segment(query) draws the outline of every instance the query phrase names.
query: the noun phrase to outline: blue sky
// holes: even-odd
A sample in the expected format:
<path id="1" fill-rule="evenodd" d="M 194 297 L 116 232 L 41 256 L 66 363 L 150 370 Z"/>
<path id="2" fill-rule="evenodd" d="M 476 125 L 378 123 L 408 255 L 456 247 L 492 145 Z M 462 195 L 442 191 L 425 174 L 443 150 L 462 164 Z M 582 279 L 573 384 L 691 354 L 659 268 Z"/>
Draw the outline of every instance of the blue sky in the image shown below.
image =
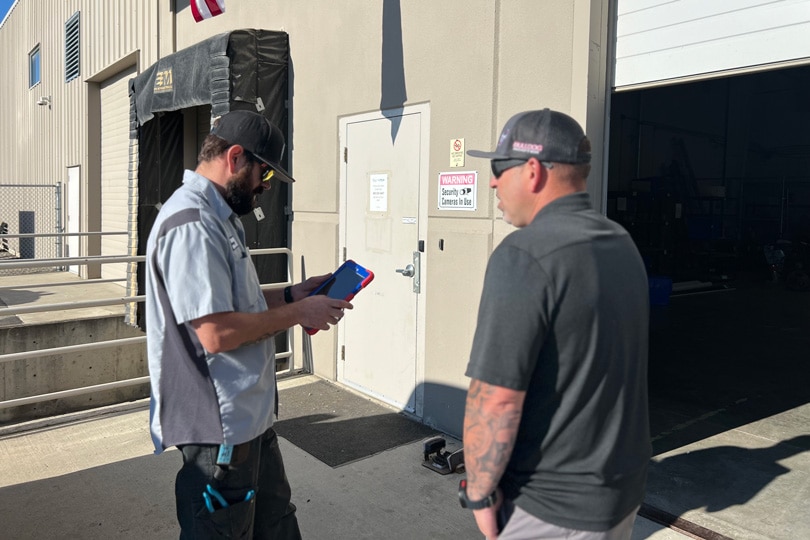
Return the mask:
<path id="1" fill-rule="evenodd" d="M 14 0 L 0 0 L 0 23 L 5 17 L 7 12 L 11 6 L 14 2 Z"/>

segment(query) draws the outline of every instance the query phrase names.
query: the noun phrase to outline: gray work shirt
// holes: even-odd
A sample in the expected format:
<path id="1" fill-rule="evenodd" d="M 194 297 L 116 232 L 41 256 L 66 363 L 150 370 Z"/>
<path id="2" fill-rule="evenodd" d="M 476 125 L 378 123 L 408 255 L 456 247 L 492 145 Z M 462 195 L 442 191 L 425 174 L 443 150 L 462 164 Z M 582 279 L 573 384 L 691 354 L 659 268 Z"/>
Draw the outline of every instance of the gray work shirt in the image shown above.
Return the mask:
<path id="1" fill-rule="evenodd" d="M 527 392 L 515 446 L 500 484 L 507 498 L 532 515 L 559 526 L 582 530 L 602 531 L 610 529 L 641 503 L 651 451 L 647 398 L 647 371 L 649 303 L 646 270 L 632 239 L 623 228 L 593 210 L 586 192 L 561 197 L 543 208 L 529 225 L 510 234 L 493 252 L 487 268 L 472 351 L 466 375 L 489 384 Z"/>
<path id="2" fill-rule="evenodd" d="M 223 353 L 212 354 L 204 350 L 189 322 L 214 313 L 229 312 L 260 312 L 267 309 L 256 272 L 246 246 L 243 225 L 213 184 L 203 176 L 187 169 L 181 185 L 161 208 L 148 240 L 146 258 L 146 316 L 148 355 L 151 386 L 151 432 L 157 454 L 171 446 L 187 444 L 239 444 L 255 438 L 273 425 L 275 399 L 274 340 L 268 339 Z"/>

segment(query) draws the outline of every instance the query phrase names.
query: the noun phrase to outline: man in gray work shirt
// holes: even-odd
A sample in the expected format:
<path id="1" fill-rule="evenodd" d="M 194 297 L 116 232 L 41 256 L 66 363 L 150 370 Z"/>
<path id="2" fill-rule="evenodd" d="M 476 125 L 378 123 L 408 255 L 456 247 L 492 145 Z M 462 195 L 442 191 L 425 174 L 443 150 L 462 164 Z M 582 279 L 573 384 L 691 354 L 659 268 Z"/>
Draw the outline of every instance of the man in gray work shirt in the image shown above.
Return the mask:
<path id="1" fill-rule="evenodd" d="M 471 156 L 491 158 L 491 187 L 495 190 L 505 220 L 518 228 L 494 250 L 488 264 L 467 374 L 471 379 L 466 406 L 463 439 L 467 476 L 458 490 L 462 505 L 471 509 L 484 536 L 503 539 L 574 538 L 582 540 L 629 540 L 635 515 L 642 500 L 651 450 L 647 404 L 648 288 L 645 267 L 631 238 L 624 229 L 592 209 L 585 187 L 590 167 L 590 144 L 578 122 L 562 113 L 546 109 L 517 114 L 504 126 L 495 152 L 468 151 Z"/>
<path id="2" fill-rule="evenodd" d="M 282 132 L 259 113 L 235 110 L 218 119 L 202 146 L 196 171 L 185 171 L 183 183 L 163 205 L 148 239 L 146 258 L 146 321 L 151 391 L 151 432 L 157 453 L 176 445 L 184 459 L 175 484 L 177 515 L 183 539 L 242 538 L 301 538 L 273 423 L 276 400 L 274 335 L 297 324 L 324 330 L 337 323 L 350 303 L 320 295 L 307 295 L 330 275 L 319 276 L 281 290 L 263 292 L 245 243 L 244 229 L 238 217 L 254 210 L 257 196 L 270 186 L 273 179 L 294 182 L 279 164 L 285 148 Z"/>

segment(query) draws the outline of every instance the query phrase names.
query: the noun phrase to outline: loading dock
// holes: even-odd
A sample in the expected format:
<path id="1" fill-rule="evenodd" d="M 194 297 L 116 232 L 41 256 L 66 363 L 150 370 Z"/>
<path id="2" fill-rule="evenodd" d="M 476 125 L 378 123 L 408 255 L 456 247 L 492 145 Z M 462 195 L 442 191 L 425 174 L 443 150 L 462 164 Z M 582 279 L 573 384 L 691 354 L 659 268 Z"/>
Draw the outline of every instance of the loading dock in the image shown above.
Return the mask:
<path id="1" fill-rule="evenodd" d="M 607 215 L 627 227 L 644 257 L 653 285 L 672 284 L 672 296 L 655 297 L 651 322 L 650 378 L 655 450 L 657 454 L 714 434 L 803 405 L 810 399 L 805 365 L 810 344 L 806 333 L 810 325 L 810 147 L 810 107 L 805 99 L 810 91 L 810 67 L 795 67 L 615 93 L 611 105 L 610 169 Z"/>

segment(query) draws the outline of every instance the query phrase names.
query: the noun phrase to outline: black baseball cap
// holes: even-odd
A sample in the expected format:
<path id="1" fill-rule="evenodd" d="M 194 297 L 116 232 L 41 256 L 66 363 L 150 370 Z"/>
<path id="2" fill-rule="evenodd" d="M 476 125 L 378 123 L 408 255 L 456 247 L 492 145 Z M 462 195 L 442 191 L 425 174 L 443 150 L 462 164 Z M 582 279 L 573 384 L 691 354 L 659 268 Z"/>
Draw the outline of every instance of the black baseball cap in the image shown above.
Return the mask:
<path id="1" fill-rule="evenodd" d="M 502 131 L 495 152 L 472 150 L 466 151 L 469 156 L 488 158 L 495 160 L 506 159 L 529 159 L 533 157 L 542 162 L 549 162 L 579 164 L 590 163 L 591 153 L 580 150 L 580 145 L 585 136 L 583 129 L 574 119 L 563 113 L 546 108 L 542 110 L 521 112 L 515 115 L 507 122 Z"/>
<path id="2" fill-rule="evenodd" d="M 285 149 L 285 140 L 281 130 L 260 114 L 247 110 L 236 110 L 225 114 L 215 121 L 210 133 L 215 135 L 232 144 L 238 144 L 248 151 L 261 161 L 267 164 L 274 172 L 274 176 L 285 182 L 291 183 L 295 181 L 280 165 Z"/>

